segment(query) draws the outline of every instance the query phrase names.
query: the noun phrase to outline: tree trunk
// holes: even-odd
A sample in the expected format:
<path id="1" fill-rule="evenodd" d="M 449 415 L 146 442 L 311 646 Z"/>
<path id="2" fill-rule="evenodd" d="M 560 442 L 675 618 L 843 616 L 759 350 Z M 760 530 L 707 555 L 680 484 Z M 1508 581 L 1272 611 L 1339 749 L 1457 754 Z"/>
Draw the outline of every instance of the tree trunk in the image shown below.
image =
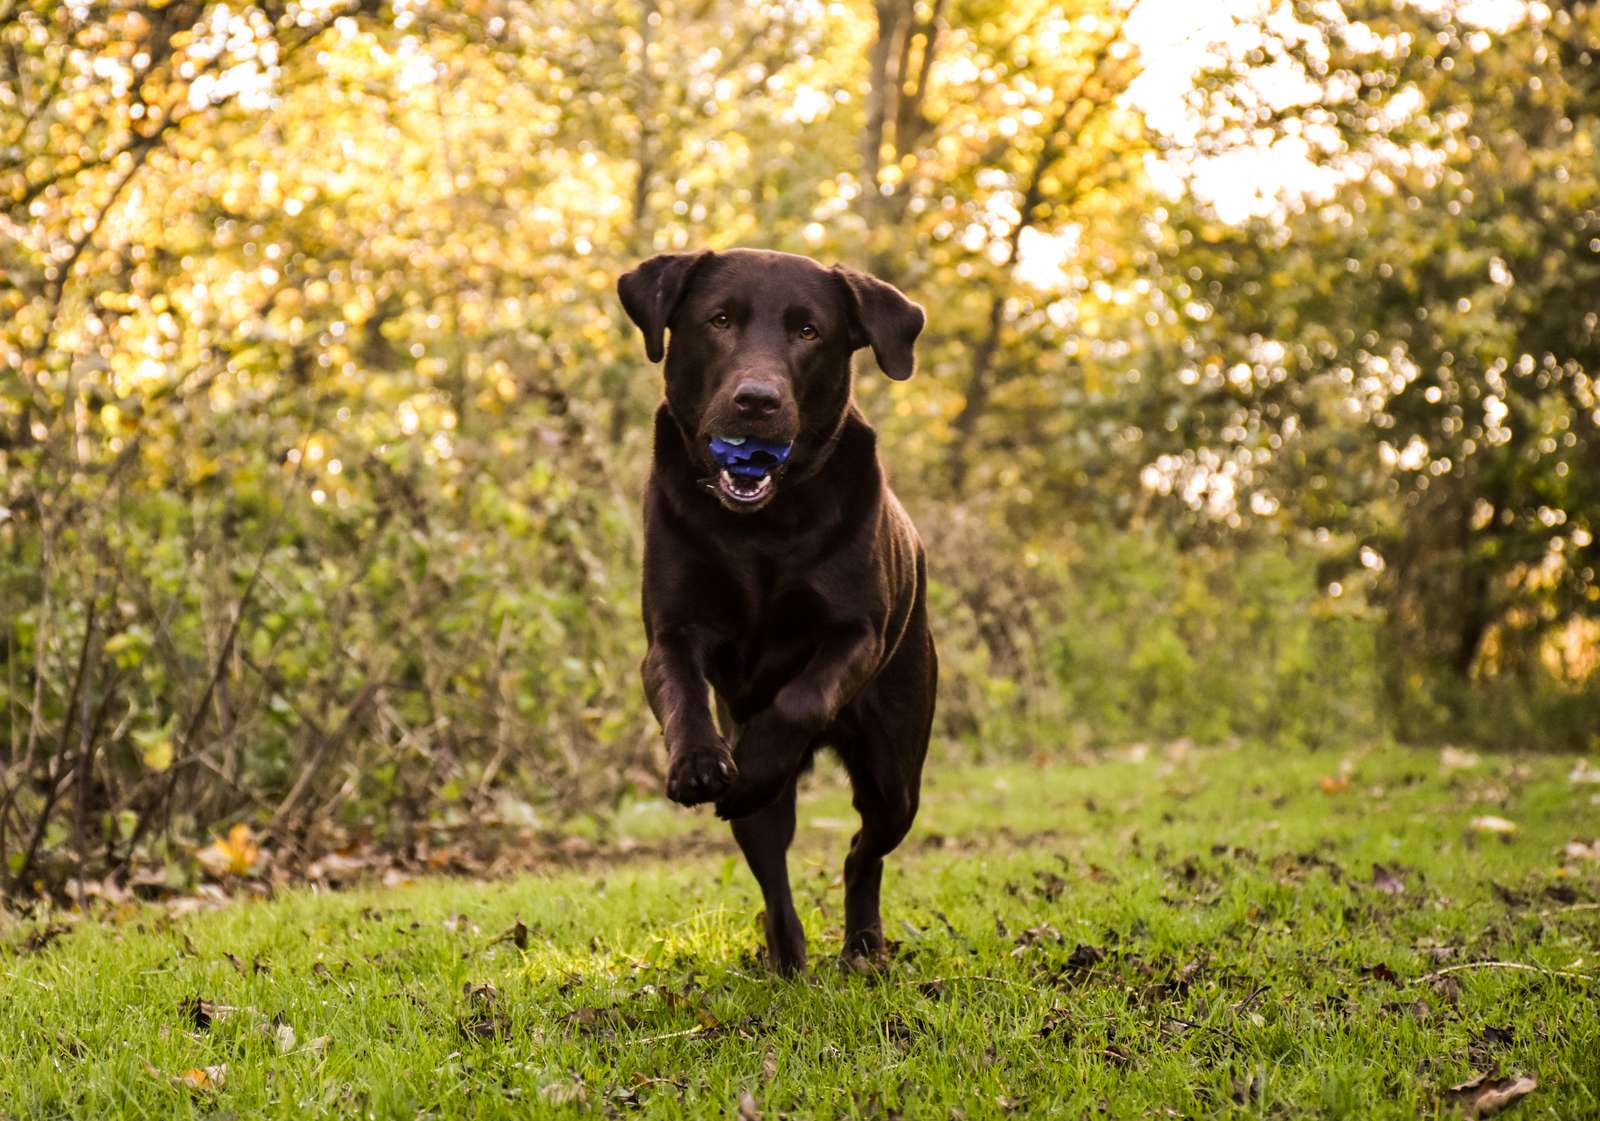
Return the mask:
<path id="1" fill-rule="evenodd" d="M 904 0 L 876 0 L 878 32 L 869 55 L 870 79 L 866 107 L 866 123 L 861 143 L 862 162 L 860 211 L 870 230 L 876 225 L 882 210 L 879 178 L 891 106 L 897 100 L 899 76 L 895 66 L 897 41 L 904 33 L 909 8 Z"/>
<path id="2" fill-rule="evenodd" d="M 640 59 L 634 110 L 639 129 L 636 153 L 636 173 L 633 185 L 629 234 L 630 265 L 649 254 L 652 247 L 652 227 L 649 210 L 649 192 L 656 170 L 658 139 L 653 121 L 657 97 L 654 68 L 650 56 L 659 17 L 658 0 L 643 0 L 640 16 Z M 632 399 L 623 374 L 602 387 L 610 403 L 607 428 L 611 447 L 619 446 L 636 419 L 630 407 Z"/>

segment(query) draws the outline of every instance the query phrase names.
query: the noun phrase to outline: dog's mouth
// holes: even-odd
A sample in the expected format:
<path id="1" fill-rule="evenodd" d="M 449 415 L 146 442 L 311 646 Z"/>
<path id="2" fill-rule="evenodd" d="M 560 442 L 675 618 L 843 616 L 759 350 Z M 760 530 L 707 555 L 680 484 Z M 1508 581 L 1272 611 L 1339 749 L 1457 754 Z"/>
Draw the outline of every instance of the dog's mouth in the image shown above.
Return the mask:
<path id="1" fill-rule="evenodd" d="M 763 440 L 755 437 L 732 435 L 712 436 L 708 443 L 710 457 L 718 473 L 706 482 L 726 508 L 747 512 L 762 508 L 775 493 L 777 480 L 784 471 L 793 443 Z"/>

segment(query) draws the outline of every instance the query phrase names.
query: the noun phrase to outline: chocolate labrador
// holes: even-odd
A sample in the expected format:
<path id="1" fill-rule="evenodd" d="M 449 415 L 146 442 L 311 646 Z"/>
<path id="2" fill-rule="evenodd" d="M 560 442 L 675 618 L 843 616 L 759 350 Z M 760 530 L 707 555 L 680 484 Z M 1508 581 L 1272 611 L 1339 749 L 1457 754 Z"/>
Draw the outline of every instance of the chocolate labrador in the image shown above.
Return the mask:
<path id="1" fill-rule="evenodd" d="M 642 602 L 649 649 L 641 667 L 645 692 L 667 742 L 669 797 L 685 806 L 708 802 L 728 821 L 764 896 L 769 964 L 783 974 L 804 969 L 807 948 L 789 886 L 786 853 L 795 831 L 796 783 L 820 745 L 832 746 L 847 768 L 861 822 L 845 863 L 845 955 L 875 958 L 884 951 L 879 905 L 883 858 L 904 839 L 916 812 L 935 699 L 938 662 L 927 619 L 925 558 L 917 531 L 884 479 L 873 430 L 852 401 L 852 354 L 869 345 L 885 374 L 900 381 L 911 376 L 924 311 L 894 287 L 869 275 L 779 252 L 740 250 L 656 255 L 619 279 L 619 295 L 653 363 L 665 358 L 665 399 L 656 412 L 653 465 L 645 498 L 646 532 Z"/>

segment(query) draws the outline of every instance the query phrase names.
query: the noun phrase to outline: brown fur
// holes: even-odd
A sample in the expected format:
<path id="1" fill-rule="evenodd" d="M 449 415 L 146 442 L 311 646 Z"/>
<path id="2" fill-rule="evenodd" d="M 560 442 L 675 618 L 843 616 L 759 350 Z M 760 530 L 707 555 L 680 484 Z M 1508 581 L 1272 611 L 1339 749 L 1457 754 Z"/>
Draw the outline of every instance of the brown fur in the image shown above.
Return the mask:
<path id="1" fill-rule="evenodd" d="M 765 897 L 769 961 L 781 973 L 802 969 L 807 951 L 787 880 L 786 851 L 795 831 L 795 784 L 819 745 L 835 748 L 848 769 L 861 822 L 846 862 L 845 953 L 877 955 L 883 948 L 879 904 L 882 858 L 902 841 L 916 813 L 936 691 L 937 661 L 926 613 L 925 561 L 917 531 L 884 480 L 873 430 L 851 402 L 852 352 L 870 345 L 886 374 L 909 378 L 924 313 L 894 288 L 871 277 L 783 253 L 735 251 L 653 257 L 619 280 L 621 302 L 643 333 L 651 361 L 666 357 L 666 396 L 656 415 L 654 464 L 647 487 L 643 609 L 649 647 L 642 669 L 646 695 L 663 731 L 669 755 L 668 795 L 686 806 L 709 801 L 728 820 Z M 718 474 L 707 447 L 712 435 L 740 434 L 793 444 L 792 456 L 766 499 L 741 503 L 705 482 Z M 720 723 L 713 719 L 707 684 L 715 695 Z"/>

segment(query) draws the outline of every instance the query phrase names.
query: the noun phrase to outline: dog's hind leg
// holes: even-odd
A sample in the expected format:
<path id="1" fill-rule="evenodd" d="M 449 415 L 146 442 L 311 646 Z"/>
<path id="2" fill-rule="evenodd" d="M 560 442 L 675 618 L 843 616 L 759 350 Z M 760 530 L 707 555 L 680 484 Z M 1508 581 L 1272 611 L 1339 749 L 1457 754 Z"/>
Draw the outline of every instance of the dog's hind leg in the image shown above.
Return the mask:
<path id="1" fill-rule="evenodd" d="M 914 783 L 880 783 L 860 757 L 846 757 L 855 791 L 854 805 L 863 823 L 854 836 L 844 866 L 845 896 L 844 956 L 877 959 L 885 950 L 880 909 L 883 858 L 897 847 L 908 832 L 917 812 L 918 792 Z"/>
<path id="2" fill-rule="evenodd" d="M 913 823 L 919 806 L 921 777 L 931 730 L 936 661 L 930 639 L 919 647 L 905 648 L 857 705 L 851 719 L 842 726 L 835 744 L 851 778 L 854 806 L 862 819 L 844 865 L 845 895 L 844 957 L 879 958 L 885 950 L 880 904 L 884 857 L 900 845 Z"/>
<path id="3" fill-rule="evenodd" d="M 761 889 L 765 905 L 765 928 L 770 966 L 779 974 L 790 975 L 803 971 L 806 964 L 806 948 L 804 931 L 794 907 L 787 865 L 787 850 L 795 833 L 797 777 L 792 779 L 776 801 L 750 815 L 732 821 L 733 833 Z"/>

